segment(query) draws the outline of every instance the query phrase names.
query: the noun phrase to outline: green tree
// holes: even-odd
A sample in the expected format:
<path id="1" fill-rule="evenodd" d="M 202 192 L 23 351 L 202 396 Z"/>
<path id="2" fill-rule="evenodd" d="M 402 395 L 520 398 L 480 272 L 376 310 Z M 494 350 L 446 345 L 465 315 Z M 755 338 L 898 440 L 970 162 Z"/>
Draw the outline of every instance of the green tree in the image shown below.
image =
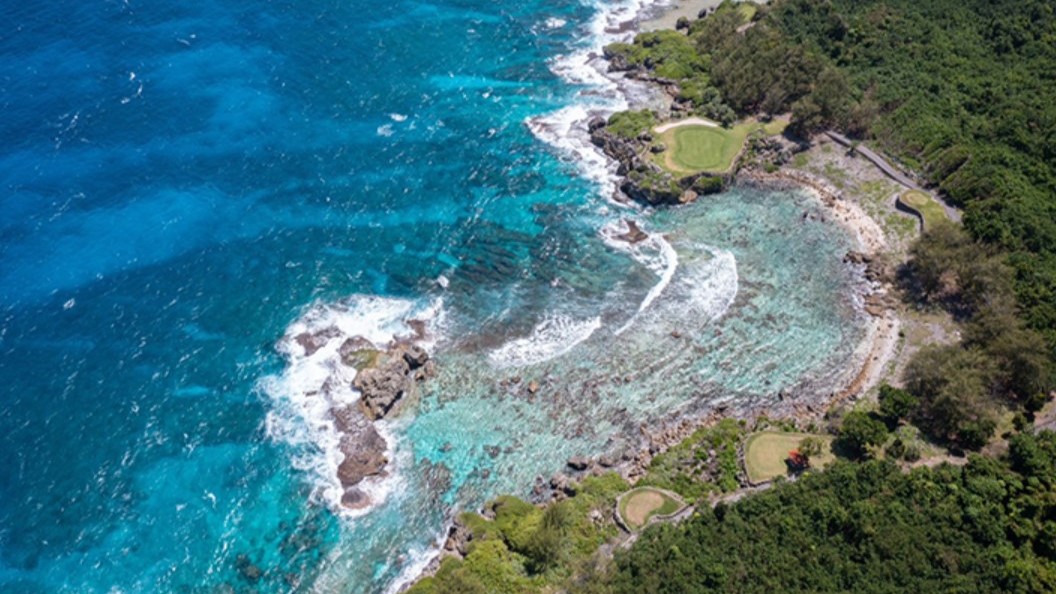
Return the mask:
<path id="1" fill-rule="evenodd" d="M 892 387 L 885 383 L 880 386 L 878 398 L 880 415 L 892 425 L 896 424 L 900 421 L 909 418 L 916 410 L 919 404 L 919 399 L 908 391 Z"/>
<path id="2" fill-rule="evenodd" d="M 799 443 L 798 448 L 799 453 L 809 460 L 819 455 L 823 452 L 823 444 L 822 440 L 814 436 L 804 437 Z"/>
<path id="3" fill-rule="evenodd" d="M 990 388 L 995 371 L 993 360 L 979 349 L 965 349 L 958 346 L 929 346 L 920 350 L 908 364 L 905 374 L 906 385 L 909 391 L 921 399 L 914 419 L 920 426 L 938 438 L 950 441 L 970 449 L 982 447 L 996 426 L 996 407 L 991 395 Z"/>
<path id="4" fill-rule="evenodd" d="M 843 419 L 839 431 L 839 438 L 841 443 L 860 456 L 866 455 L 871 448 L 881 445 L 887 439 L 888 431 L 885 425 L 868 413 L 861 411 L 852 411 Z"/>

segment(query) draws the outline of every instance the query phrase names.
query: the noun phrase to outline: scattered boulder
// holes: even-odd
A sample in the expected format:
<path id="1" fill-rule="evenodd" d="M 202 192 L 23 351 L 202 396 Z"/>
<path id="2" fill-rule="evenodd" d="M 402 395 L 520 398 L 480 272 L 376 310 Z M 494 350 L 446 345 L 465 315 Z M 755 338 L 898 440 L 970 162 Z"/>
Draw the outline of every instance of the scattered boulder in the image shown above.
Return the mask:
<path id="1" fill-rule="evenodd" d="M 691 203 L 698 198 L 698 194 L 695 190 L 691 189 L 687 189 L 683 191 L 678 200 L 679 204 L 686 204 Z"/>
<path id="2" fill-rule="evenodd" d="M 365 508 L 371 504 L 369 497 L 361 490 L 355 487 L 352 487 L 345 490 L 341 500 L 342 506 L 348 509 L 355 510 Z"/>
<path id="3" fill-rule="evenodd" d="M 586 470 L 589 465 L 589 460 L 582 456 L 572 456 L 567 462 L 567 466 L 572 469 L 577 471 L 581 471 Z"/>
<path id="4" fill-rule="evenodd" d="M 690 27 L 690 21 L 688 17 L 682 16 L 677 19 L 675 27 L 676 30 L 688 30 Z"/>
<path id="5" fill-rule="evenodd" d="M 654 144 L 650 147 L 650 151 L 655 154 L 658 154 L 666 151 L 667 149 L 666 144 L 659 142 Z"/>
<path id="6" fill-rule="evenodd" d="M 588 132 L 592 134 L 597 131 L 607 126 L 607 122 L 604 118 L 600 117 L 594 117 L 589 121 L 588 126 Z"/>
<path id="7" fill-rule="evenodd" d="M 528 383 L 527 390 L 530 394 L 535 394 L 540 390 L 540 385 L 537 381 L 533 380 Z"/>

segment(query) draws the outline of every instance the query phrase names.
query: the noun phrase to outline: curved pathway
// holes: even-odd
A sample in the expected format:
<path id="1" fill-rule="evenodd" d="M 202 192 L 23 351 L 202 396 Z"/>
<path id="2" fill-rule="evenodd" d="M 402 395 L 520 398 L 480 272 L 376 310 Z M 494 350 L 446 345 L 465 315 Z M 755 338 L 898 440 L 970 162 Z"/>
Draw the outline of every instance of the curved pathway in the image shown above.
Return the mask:
<path id="1" fill-rule="evenodd" d="M 944 201 L 921 187 L 901 171 L 890 164 L 881 156 L 863 144 L 854 142 L 845 136 L 834 131 L 826 131 L 827 135 L 836 142 L 860 154 L 877 166 L 883 173 L 901 185 L 909 189 L 924 192 L 937 201 L 944 209 L 948 218 L 956 222 L 960 222 L 961 214 L 956 208 L 950 206 Z"/>

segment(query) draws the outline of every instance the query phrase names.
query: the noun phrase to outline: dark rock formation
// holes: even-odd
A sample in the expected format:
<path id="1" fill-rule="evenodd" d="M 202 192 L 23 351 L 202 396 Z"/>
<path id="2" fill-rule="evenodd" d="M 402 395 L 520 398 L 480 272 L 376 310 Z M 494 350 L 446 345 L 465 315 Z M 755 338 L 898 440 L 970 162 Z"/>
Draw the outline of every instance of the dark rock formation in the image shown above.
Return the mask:
<path id="1" fill-rule="evenodd" d="M 361 407 L 370 419 L 380 419 L 389 414 L 403 397 L 414 388 L 414 383 L 430 376 L 434 373 L 435 368 L 425 350 L 415 345 L 401 345 L 390 351 L 376 355 L 373 365 L 360 370 L 353 383 L 361 395 Z"/>
<path id="2" fill-rule="evenodd" d="M 589 461 L 585 457 L 579 456 L 574 456 L 567 461 L 567 466 L 572 469 L 577 471 L 581 471 L 586 470 L 589 465 Z"/>
<path id="3" fill-rule="evenodd" d="M 628 228 L 627 232 L 619 235 L 618 238 L 631 244 L 635 244 L 648 239 L 649 235 L 640 229 L 635 221 L 631 219 L 625 219 L 624 221 Z"/>
<path id="4" fill-rule="evenodd" d="M 328 343 L 332 339 L 340 335 L 340 330 L 336 327 L 331 326 L 312 333 L 306 332 L 297 335 L 294 339 L 297 343 L 303 347 L 307 356 L 310 356 Z"/>
<path id="5" fill-rule="evenodd" d="M 352 407 L 332 411 L 336 426 L 341 433 L 340 449 L 344 455 L 344 459 L 338 468 L 338 477 L 346 491 L 361 482 L 365 477 L 382 475 L 388 462 L 386 455 L 387 444 L 376 430 L 372 422 L 364 416 L 360 410 Z"/>
<path id="6" fill-rule="evenodd" d="M 688 17 L 682 16 L 677 19 L 675 27 L 676 30 L 688 30 L 690 27 L 690 21 Z"/>

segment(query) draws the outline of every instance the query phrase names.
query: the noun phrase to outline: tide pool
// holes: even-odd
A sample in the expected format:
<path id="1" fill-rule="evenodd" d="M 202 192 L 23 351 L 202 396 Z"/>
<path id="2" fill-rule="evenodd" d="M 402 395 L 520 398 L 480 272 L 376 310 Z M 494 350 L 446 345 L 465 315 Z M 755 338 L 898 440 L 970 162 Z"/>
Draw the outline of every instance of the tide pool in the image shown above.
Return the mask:
<path id="1" fill-rule="evenodd" d="M 634 14 L 638 4 L 545 0 L 501 4 L 480 1 L 390 2 L 55 3 L 32 6 L 4 1 L 9 30 L 0 39 L 0 180 L 0 453 L 0 589 L 12 592 L 384 592 L 412 575 L 429 558 L 450 514 L 504 492 L 528 494 L 535 479 L 561 470 L 568 456 L 620 451 L 638 425 L 722 404 L 765 405 L 781 390 L 831 382 L 861 336 L 848 291 L 856 281 L 839 263 L 850 242 L 836 226 L 801 217 L 820 208 L 805 194 L 737 188 L 684 209 L 649 212 L 613 205 L 605 191 L 612 175 L 597 155 L 573 153 L 583 145 L 582 115 L 624 104 L 625 96 L 586 64 L 610 21 Z M 438 377 L 424 386 L 421 401 L 382 428 L 394 451 L 384 502 L 358 518 L 343 516 L 323 496 L 327 452 L 303 406 L 305 386 L 277 347 L 290 328 L 318 310 L 356 316 L 369 303 L 432 309 Z M 653 233 L 651 242 L 631 250 L 605 235 L 627 215 Z M 502 381 L 535 378 L 543 387 L 532 399 Z"/>

